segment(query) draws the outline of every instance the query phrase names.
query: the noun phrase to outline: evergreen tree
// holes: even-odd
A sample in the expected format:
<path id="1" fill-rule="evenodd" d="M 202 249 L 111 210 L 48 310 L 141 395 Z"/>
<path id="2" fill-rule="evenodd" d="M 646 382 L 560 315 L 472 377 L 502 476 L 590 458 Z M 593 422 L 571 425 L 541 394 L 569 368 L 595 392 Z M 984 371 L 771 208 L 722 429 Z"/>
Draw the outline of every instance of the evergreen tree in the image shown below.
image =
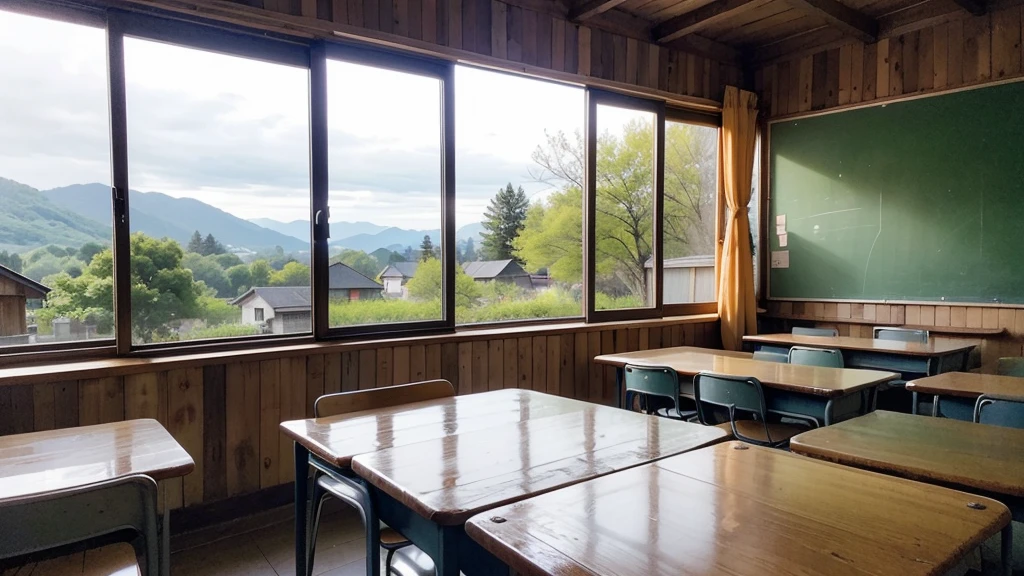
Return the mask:
<path id="1" fill-rule="evenodd" d="M 477 261 L 477 256 L 473 238 L 467 239 L 463 253 L 463 261 L 468 262 Z"/>
<path id="2" fill-rule="evenodd" d="M 434 257 L 434 248 L 433 244 L 429 235 L 425 235 L 422 242 L 420 247 L 421 255 L 421 261 L 426 261 Z"/>
<path id="3" fill-rule="evenodd" d="M 200 253 L 204 255 L 213 255 L 225 253 L 226 251 L 225 247 L 218 241 L 215 238 L 212 234 L 208 234 L 202 242 L 202 250 Z"/>
<path id="4" fill-rule="evenodd" d="M 186 251 L 196 253 L 203 254 L 203 238 L 201 234 L 198 230 L 195 230 L 189 241 Z"/>
<path id="5" fill-rule="evenodd" d="M 500 190 L 490 203 L 487 209 L 482 224 L 484 228 L 481 255 L 488 260 L 520 259 L 515 256 L 513 243 L 524 227 L 529 203 L 522 186 L 515 190 L 510 182 L 506 187 Z"/>

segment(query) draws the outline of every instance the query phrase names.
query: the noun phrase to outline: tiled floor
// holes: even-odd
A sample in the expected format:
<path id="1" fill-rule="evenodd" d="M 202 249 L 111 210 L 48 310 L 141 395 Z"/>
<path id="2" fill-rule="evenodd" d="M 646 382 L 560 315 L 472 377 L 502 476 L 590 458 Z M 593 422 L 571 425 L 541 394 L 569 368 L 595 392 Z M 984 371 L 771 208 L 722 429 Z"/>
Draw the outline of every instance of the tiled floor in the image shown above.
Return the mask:
<path id="1" fill-rule="evenodd" d="M 265 527 L 241 534 L 232 535 L 219 539 L 217 529 L 206 529 L 201 535 L 172 542 L 171 571 L 174 576 L 294 576 L 293 522 L 290 518 Z M 365 572 L 365 541 L 360 520 L 354 512 L 340 511 L 329 515 L 322 523 L 318 540 L 314 576 L 363 576 Z"/>

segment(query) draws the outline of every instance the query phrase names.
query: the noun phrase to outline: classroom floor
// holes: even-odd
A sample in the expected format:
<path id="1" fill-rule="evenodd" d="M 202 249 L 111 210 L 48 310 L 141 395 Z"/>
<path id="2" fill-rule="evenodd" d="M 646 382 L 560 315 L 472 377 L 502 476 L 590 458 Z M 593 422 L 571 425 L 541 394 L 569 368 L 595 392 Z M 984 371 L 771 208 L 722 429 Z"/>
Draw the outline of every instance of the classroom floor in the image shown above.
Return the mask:
<path id="1" fill-rule="evenodd" d="M 288 509 L 280 509 L 264 517 L 263 526 L 251 529 L 228 525 L 205 528 L 200 531 L 172 538 L 171 576 L 294 576 L 293 525 Z M 318 541 L 314 576 L 365 576 L 365 542 L 359 517 L 352 511 L 336 509 L 328 513 L 322 524 Z M 982 571 L 970 570 L 971 564 L 977 569 L 977 559 L 966 562 L 949 572 L 947 576 L 975 575 L 994 576 L 1000 574 L 999 565 L 998 535 L 984 545 Z M 1015 565 L 1020 569 L 1024 556 L 1024 525 L 1015 523 Z"/>

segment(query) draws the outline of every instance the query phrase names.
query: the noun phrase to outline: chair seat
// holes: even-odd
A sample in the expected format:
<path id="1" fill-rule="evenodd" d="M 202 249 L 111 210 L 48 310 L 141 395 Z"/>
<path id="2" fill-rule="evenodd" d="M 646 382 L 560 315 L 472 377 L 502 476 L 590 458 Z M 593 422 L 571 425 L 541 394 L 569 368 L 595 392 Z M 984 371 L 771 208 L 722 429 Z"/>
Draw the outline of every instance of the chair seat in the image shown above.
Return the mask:
<path id="1" fill-rule="evenodd" d="M 420 549 L 414 546 L 408 546 L 397 551 L 392 559 L 391 572 L 392 576 L 435 576 L 435 571 L 434 563 L 427 554 Z"/>
<path id="2" fill-rule="evenodd" d="M 37 576 L 142 576 L 133 547 L 126 543 L 117 543 L 97 548 L 73 553 L 58 557 L 13 568 L 0 570 L 0 576 L 28 575 Z"/>
<path id="3" fill-rule="evenodd" d="M 795 424 L 769 422 L 767 426 L 771 436 L 771 443 L 778 443 L 787 441 L 794 436 L 811 429 L 809 426 L 803 426 Z M 765 433 L 765 428 L 762 422 L 750 420 L 737 420 L 735 423 L 737 432 L 744 437 L 753 439 L 760 442 L 770 442 Z M 715 426 L 731 433 L 733 429 L 731 423 L 727 422 Z"/>
<path id="4" fill-rule="evenodd" d="M 382 547 L 389 548 L 396 548 L 411 545 L 410 541 L 397 531 L 389 527 L 385 527 L 380 530 L 380 542 Z"/>
<path id="5" fill-rule="evenodd" d="M 696 411 L 682 411 L 677 414 L 673 408 L 660 408 L 654 414 L 660 417 L 685 420 L 689 420 L 696 417 Z"/>

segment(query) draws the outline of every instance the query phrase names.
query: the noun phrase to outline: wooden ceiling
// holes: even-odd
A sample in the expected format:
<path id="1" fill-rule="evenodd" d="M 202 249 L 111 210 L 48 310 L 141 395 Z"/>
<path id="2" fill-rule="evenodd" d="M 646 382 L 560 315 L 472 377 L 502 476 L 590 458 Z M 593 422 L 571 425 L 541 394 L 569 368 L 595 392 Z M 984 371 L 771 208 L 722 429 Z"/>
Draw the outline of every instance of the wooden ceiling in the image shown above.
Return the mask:
<path id="1" fill-rule="evenodd" d="M 700 52 L 721 60 L 760 63 L 811 48 L 851 41 L 874 42 L 880 38 L 894 35 L 958 13 L 985 14 L 984 0 L 571 0 L 568 15 L 570 20 L 602 27 L 629 28 L 649 37 L 657 44 Z"/>

